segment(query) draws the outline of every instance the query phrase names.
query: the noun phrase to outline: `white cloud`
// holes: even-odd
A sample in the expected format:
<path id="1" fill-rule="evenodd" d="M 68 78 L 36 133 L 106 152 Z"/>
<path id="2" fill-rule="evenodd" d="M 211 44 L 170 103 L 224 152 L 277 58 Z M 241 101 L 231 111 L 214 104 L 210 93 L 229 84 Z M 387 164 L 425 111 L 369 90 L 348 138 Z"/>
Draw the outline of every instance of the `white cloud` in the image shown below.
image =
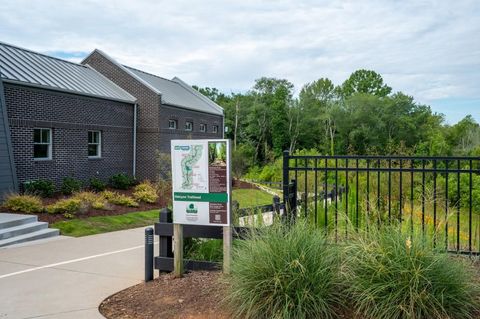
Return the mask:
<path id="1" fill-rule="evenodd" d="M 322 77 L 330 77 L 337 85 L 358 68 L 368 68 L 379 72 L 394 89 L 412 95 L 422 103 L 433 103 L 439 99 L 480 99 L 480 93 L 480 2 L 475 0 L 468 1 L 396 1 L 392 0 L 340 1 L 244 1 L 235 3 L 228 1 L 104 1 L 37 1 L 18 0 L 0 2 L 0 40 L 40 51 L 88 52 L 98 47 L 126 64 L 167 77 L 179 76 L 188 82 L 202 86 L 213 86 L 226 91 L 245 91 L 251 87 L 255 78 L 262 76 L 285 77 L 294 83 L 298 92 L 303 84 Z"/>

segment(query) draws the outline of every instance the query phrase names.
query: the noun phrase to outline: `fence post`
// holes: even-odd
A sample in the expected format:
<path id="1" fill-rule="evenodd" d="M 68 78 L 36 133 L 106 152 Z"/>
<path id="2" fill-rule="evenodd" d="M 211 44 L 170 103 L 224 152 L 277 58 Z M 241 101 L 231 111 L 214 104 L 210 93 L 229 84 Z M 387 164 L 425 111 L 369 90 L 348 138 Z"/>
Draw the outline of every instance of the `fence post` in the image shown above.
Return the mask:
<path id="1" fill-rule="evenodd" d="M 172 246 L 172 237 L 170 236 L 159 236 L 159 257 L 173 257 Z M 159 222 L 162 223 L 172 223 L 173 221 L 172 216 L 172 212 L 169 208 L 164 208 L 160 210 L 159 217 Z"/>
<path id="2" fill-rule="evenodd" d="M 295 223 L 297 214 L 297 182 L 294 178 L 291 182 L 291 187 L 289 196 L 290 198 L 289 204 L 290 208 L 289 215 L 290 223 Z"/>
<path id="3" fill-rule="evenodd" d="M 290 209 L 289 205 L 290 201 L 289 200 L 289 152 L 290 151 L 286 150 L 283 153 L 283 176 L 282 181 L 283 185 L 283 191 L 284 213 L 284 219 L 288 220 L 291 207 Z"/>
<path id="4" fill-rule="evenodd" d="M 153 275 L 154 269 L 153 259 L 154 241 L 154 231 L 152 227 L 149 227 L 145 229 L 145 282 L 147 282 L 153 280 L 154 274 Z"/>

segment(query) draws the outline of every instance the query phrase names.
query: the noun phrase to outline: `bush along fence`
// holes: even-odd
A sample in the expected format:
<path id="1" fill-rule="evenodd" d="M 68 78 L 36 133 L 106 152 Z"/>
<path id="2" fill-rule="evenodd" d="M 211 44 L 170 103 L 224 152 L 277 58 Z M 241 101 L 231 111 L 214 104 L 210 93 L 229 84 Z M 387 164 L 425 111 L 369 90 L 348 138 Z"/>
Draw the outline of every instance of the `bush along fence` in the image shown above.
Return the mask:
<path id="1" fill-rule="evenodd" d="M 294 156 L 285 151 L 283 155 L 283 196 L 287 206 L 287 218 L 292 219 L 301 217 L 333 234 L 336 240 L 341 236 L 348 238 L 349 232 L 361 229 L 367 230 L 376 225 L 398 223 L 403 231 L 417 232 L 430 238 L 435 247 L 458 253 L 480 254 L 480 157 L 419 157 L 397 156 Z"/>

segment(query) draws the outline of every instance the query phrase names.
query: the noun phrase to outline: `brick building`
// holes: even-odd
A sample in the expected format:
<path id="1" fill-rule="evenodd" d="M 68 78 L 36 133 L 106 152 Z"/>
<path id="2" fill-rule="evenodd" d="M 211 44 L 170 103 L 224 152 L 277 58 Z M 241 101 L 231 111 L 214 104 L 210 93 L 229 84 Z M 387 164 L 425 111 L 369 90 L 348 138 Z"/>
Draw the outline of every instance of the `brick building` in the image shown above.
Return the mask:
<path id="1" fill-rule="evenodd" d="M 137 146 L 137 178 L 156 179 L 156 162 L 157 152 L 170 153 L 170 140 L 175 139 L 198 138 L 223 138 L 223 109 L 176 77 L 170 80 L 123 65 L 99 50 L 95 50 L 81 63 L 91 67 L 137 98 L 138 111 Z"/>
<path id="2" fill-rule="evenodd" d="M 0 42 L 0 197 L 10 191 L 17 190 L 22 183 L 33 180 L 44 179 L 53 180 L 58 187 L 64 177 L 71 176 L 86 181 L 93 177 L 106 180 L 113 174 L 123 172 L 141 179 L 156 179 L 157 152 L 168 152 L 170 140 L 174 138 L 218 138 L 223 136 L 223 109 L 177 78 L 168 80 L 137 70 L 120 65 L 101 51 L 95 50 L 80 64 L 69 62 L 6 44 Z"/>

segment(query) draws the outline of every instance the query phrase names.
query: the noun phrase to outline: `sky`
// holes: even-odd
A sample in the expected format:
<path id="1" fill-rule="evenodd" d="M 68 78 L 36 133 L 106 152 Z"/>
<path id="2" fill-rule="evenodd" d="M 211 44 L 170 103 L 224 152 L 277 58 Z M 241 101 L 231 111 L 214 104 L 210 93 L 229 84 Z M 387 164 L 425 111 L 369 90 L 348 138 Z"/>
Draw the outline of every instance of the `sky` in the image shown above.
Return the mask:
<path id="1" fill-rule="evenodd" d="M 85 1 L 21 0 L 0 0 L 0 41 L 78 62 L 96 47 L 125 64 L 168 78 L 179 77 L 191 85 L 214 87 L 226 93 L 247 91 L 253 86 L 255 79 L 265 76 L 289 79 L 293 83 L 297 94 L 305 84 L 326 76 L 339 85 L 356 69 L 369 69 L 380 73 L 394 91 L 401 91 L 414 97 L 417 102 L 430 105 L 435 112 L 443 113 L 448 123 L 453 124 L 469 113 L 480 123 L 480 0 L 452 0 L 425 1 L 421 0 L 285 1 L 201 1 L 89 0 Z"/>

